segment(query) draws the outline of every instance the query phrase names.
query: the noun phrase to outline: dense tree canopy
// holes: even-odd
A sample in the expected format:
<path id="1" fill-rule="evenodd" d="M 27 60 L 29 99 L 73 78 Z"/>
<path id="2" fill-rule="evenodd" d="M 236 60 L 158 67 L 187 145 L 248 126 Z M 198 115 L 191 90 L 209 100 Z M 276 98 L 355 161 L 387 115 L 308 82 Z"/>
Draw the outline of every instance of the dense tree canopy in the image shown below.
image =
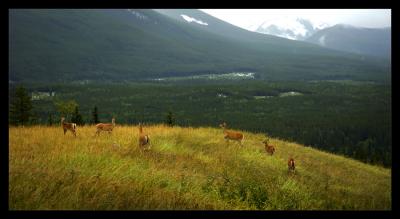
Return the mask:
<path id="1" fill-rule="evenodd" d="M 25 125 L 29 123 L 32 115 L 32 110 L 33 106 L 32 105 L 31 98 L 28 93 L 24 86 L 18 86 L 15 90 L 13 97 L 10 98 L 9 113 L 10 124 L 17 125 Z"/>

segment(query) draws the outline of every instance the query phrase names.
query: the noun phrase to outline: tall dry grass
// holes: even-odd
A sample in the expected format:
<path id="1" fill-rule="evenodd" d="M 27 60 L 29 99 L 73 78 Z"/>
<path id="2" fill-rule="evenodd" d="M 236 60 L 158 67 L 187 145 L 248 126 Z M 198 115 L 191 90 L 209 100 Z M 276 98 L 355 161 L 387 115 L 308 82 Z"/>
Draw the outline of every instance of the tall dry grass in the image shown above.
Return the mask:
<path id="1" fill-rule="evenodd" d="M 9 209 L 118 210 L 147 209 L 155 210 L 160 209 L 253 209 L 278 210 L 297 209 L 301 210 L 328 209 L 354 209 L 358 210 L 391 209 L 391 170 L 376 166 L 372 166 L 350 159 L 323 152 L 304 146 L 277 139 L 270 139 L 270 143 L 276 146 L 276 151 L 273 157 L 264 152 L 263 135 L 245 132 L 244 147 L 235 142 L 226 143 L 223 137 L 222 130 L 217 128 L 186 128 L 158 125 L 144 127 L 144 131 L 150 135 L 152 149 L 148 151 L 141 151 L 138 146 L 138 126 L 116 126 L 111 135 L 102 132 L 99 137 L 95 137 L 96 128 L 92 126 L 78 127 L 76 139 L 69 131 L 65 137 L 61 127 L 9 127 Z M 296 161 L 296 174 L 290 174 L 287 170 L 287 160 L 291 155 Z"/>

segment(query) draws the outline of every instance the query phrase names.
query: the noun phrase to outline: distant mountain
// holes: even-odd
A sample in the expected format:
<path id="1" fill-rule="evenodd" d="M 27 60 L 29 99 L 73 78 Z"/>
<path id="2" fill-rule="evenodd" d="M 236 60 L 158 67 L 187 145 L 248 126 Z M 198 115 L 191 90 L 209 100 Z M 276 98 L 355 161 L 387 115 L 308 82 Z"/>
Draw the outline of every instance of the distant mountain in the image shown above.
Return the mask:
<path id="1" fill-rule="evenodd" d="M 391 55 L 391 27 L 383 28 L 366 28 L 356 27 L 348 25 L 339 24 L 334 26 L 318 31 L 308 38 L 305 41 L 313 43 L 329 48 L 349 52 L 366 55 L 381 57 L 390 59 Z"/>
<path id="2" fill-rule="evenodd" d="M 279 45 L 287 41 L 275 36 L 258 34 L 241 28 L 231 24 L 209 15 L 199 10 L 191 9 L 155 9 L 155 11 L 172 18 L 182 24 L 182 23 L 213 34 L 221 36 L 225 38 L 242 41 L 249 42 L 264 43 L 269 41 L 275 43 Z"/>
<path id="3" fill-rule="evenodd" d="M 252 30 L 259 33 L 268 34 L 294 40 L 303 40 L 307 38 L 316 32 L 328 26 L 327 24 L 323 23 L 318 24 L 314 24 L 307 19 L 283 17 L 278 19 L 263 22 L 261 25 L 256 26 L 252 26 Z"/>
<path id="4" fill-rule="evenodd" d="M 289 40 L 274 36 L 256 33 L 242 29 L 194 9 L 186 10 L 112 9 L 10 9 L 9 14 L 9 82 L 28 81 L 43 82 L 85 80 L 111 80 L 115 81 L 136 80 L 174 76 L 184 76 L 208 74 L 221 74 L 233 72 L 254 72 L 257 79 L 274 80 L 308 80 L 331 79 L 386 80 L 390 77 L 389 63 L 352 54 L 328 49 L 309 43 Z"/>

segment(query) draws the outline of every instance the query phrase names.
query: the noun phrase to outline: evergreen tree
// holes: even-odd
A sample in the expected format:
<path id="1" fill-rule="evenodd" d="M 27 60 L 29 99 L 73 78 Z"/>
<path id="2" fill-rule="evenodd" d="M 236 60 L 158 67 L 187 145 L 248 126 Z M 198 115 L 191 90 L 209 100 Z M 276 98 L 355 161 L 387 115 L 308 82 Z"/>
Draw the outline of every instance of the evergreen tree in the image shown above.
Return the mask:
<path id="1" fill-rule="evenodd" d="M 97 106 L 95 106 L 92 112 L 92 121 L 94 124 L 98 124 L 99 123 L 98 116 L 98 111 Z"/>
<path id="2" fill-rule="evenodd" d="M 31 98 L 26 90 L 23 86 L 18 86 L 16 89 L 14 96 L 10 104 L 9 111 L 10 120 L 9 122 L 14 125 L 25 125 L 29 123 L 30 118 L 32 114 L 31 110 L 33 109 Z"/>
<path id="3" fill-rule="evenodd" d="M 56 100 L 54 103 L 58 111 L 61 115 L 62 117 L 66 117 L 67 121 L 69 117 L 69 116 L 74 113 L 74 112 L 78 106 L 78 105 L 75 100 L 64 101 Z"/>
<path id="4" fill-rule="evenodd" d="M 49 115 L 48 118 L 48 125 L 51 126 L 53 125 L 53 120 L 52 113 L 47 114 Z"/>
<path id="5" fill-rule="evenodd" d="M 78 125 L 84 125 L 84 122 L 82 116 L 79 112 L 78 106 L 76 106 L 75 109 L 74 113 L 73 113 L 71 121 L 74 123 L 76 123 Z"/>
<path id="6" fill-rule="evenodd" d="M 175 118 L 172 112 L 170 110 L 167 115 L 166 121 L 167 125 L 172 126 L 176 125 L 175 124 Z"/>

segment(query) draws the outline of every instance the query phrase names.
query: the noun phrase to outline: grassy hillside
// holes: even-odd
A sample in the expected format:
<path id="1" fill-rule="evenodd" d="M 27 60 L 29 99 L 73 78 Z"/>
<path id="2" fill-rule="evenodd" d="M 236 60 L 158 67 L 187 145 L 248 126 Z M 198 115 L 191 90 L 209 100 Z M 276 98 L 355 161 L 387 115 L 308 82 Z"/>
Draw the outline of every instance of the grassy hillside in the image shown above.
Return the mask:
<path id="1" fill-rule="evenodd" d="M 233 142 L 225 144 L 221 130 L 216 128 L 189 128 L 154 126 L 143 128 L 151 136 L 152 150 L 143 152 L 137 148 L 138 130 L 136 126 L 117 126 L 112 134 L 103 133 L 97 138 L 93 137 L 95 130 L 94 126 L 78 127 L 76 139 L 69 133 L 64 137 L 61 127 L 9 127 L 9 209 L 238 209 L 360 209 L 391 209 L 391 170 L 322 152 L 296 144 L 272 138 L 270 143 L 276 146 L 276 153 L 272 156 L 265 154 L 262 143 L 264 135 L 245 132 L 244 148 Z M 292 155 L 297 163 L 296 174 L 289 174 L 287 170 L 287 159 Z"/>

